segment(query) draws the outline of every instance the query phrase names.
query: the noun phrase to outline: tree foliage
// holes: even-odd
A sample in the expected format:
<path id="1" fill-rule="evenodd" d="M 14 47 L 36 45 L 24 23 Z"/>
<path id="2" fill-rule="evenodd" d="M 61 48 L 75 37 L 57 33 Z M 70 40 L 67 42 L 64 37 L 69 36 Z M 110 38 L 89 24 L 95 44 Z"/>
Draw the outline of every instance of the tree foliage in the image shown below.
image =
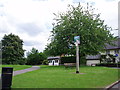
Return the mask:
<path id="1" fill-rule="evenodd" d="M 113 36 L 110 32 L 111 28 L 104 24 L 104 21 L 100 19 L 100 14 L 95 14 L 93 8 L 87 4 L 87 8 L 86 9 L 80 5 L 80 2 L 79 5 L 76 7 L 75 7 L 71 5 L 68 6 L 68 11 L 67 11 L 63 13 L 55 14 L 56 18 L 54 19 L 55 21 L 54 25 L 53 23 L 53 28 L 51 38 L 50 36 L 51 43 L 47 45 L 45 51 L 47 54 L 57 56 L 55 55 L 70 54 L 74 54 L 75 56 L 75 45 L 73 45 L 73 40 L 74 36 L 80 36 L 80 47 L 79 45 L 80 50 L 80 54 L 81 56 L 90 55 L 92 54 L 93 55 L 97 54 L 102 50 L 104 49 L 105 43 L 110 43 L 111 40 L 113 40 Z"/>
<path id="2" fill-rule="evenodd" d="M 20 39 L 19 36 L 15 35 L 11 33 L 12 34 L 6 35 L 5 35 L 1 41 L 2 41 L 2 63 L 8 64 L 23 64 L 24 63 L 23 59 L 24 55 L 23 44 L 23 40 Z M 22 63 L 21 62 L 22 60 Z"/>
<path id="3" fill-rule="evenodd" d="M 37 65 L 42 64 L 43 60 L 47 59 L 46 58 L 45 53 L 44 55 L 41 51 L 40 54 L 37 49 L 33 48 L 32 49 L 31 51 L 27 53 L 27 63 L 25 64 L 32 65 Z"/>

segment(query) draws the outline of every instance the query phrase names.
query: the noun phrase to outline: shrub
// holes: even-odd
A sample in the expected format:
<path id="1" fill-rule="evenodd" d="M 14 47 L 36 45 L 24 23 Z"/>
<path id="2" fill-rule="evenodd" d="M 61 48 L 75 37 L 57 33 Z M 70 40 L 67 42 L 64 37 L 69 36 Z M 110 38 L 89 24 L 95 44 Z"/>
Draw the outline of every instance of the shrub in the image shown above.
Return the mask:
<path id="1" fill-rule="evenodd" d="M 74 56 L 70 57 L 62 57 L 61 60 L 61 64 L 68 63 L 76 63 L 76 57 L 72 57 Z"/>
<path id="2" fill-rule="evenodd" d="M 70 56 L 72 57 L 62 57 L 61 60 L 61 64 L 68 63 L 76 63 L 76 57 L 74 56 Z M 86 59 L 83 57 L 80 58 L 80 63 L 78 64 L 82 65 L 86 65 Z"/>
<path id="3" fill-rule="evenodd" d="M 120 67 L 120 63 L 116 64 L 118 63 L 99 63 L 101 64 L 96 64 L 96 66 L 100 66 L 111 67 L 118 67 L 116 66 Z"/>
<path id="4" fill-rule="evenodd" d="M 32 48 L 31 52 L 28 52 L 27 55 L 27 63 L 25 64 L 30 65 L 37 65 L 42 64 L 43 60 L 47 59 L 46 58 L 46 56 L 41 52 L 39 53 L 37 49 L 33 48 Z"/>
<path id="5" fill-rule="evenodd" d="M 43 60 L 42 64 L 44 65 L 48 65 L 48 60 Z"/>
<path id="6" fill-rule="evenodd" d="M 27 59 L 26 58 L 22 58 L 21 61 L 17 62 L 21 65 L 25 65 L 27 61 Z"/>

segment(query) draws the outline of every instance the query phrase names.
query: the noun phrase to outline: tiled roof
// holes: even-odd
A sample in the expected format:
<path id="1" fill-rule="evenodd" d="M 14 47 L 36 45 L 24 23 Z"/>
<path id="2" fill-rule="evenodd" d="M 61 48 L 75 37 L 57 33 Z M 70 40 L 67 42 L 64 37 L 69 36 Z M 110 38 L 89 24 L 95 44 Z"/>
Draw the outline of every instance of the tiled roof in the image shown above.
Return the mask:
<path id="1" fill-rule="evenodd" d="M 56 59 L 60 59 L 60 56 L 55 56 L 57 57 L 49 57 L 46 59 L 51 60 Z"/>
<path id="2" fill-rule="evenodd" d="M 100 59 L 101 55 L 87 55 L 86 57 L 87 61 L 88 59 L 91 60 L 96 60 Z"/>
<path id="3" fill-rule="evenodd" d="M 113 45 L 106 44 L 105 50 L 106 48 L 107 50 L 110 49 L 120 49 L 120 38 L 119 38 L 111 43 L 115 44 Z"/>

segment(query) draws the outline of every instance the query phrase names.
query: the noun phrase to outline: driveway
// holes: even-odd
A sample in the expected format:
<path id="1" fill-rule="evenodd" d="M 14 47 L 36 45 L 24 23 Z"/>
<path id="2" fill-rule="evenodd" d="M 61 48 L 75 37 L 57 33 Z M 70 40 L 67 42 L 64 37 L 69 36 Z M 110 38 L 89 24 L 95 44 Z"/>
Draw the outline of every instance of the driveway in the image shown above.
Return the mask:
<path id="1" fill-rule="evenodd" d="M 107 89 L 104 90 L 120 90 L 120 80 L 118 81 L 117 81 L 109 86 L 105 88 Z"/>
<path id="2" fill-rule="evenodd" d="M 24 73 L 32 71 L 39 69 L 41 68 L 38 66 L 32 66 L 31 68 L 23 69 L 24 70 L 13 71 L 13 76 Z"/>

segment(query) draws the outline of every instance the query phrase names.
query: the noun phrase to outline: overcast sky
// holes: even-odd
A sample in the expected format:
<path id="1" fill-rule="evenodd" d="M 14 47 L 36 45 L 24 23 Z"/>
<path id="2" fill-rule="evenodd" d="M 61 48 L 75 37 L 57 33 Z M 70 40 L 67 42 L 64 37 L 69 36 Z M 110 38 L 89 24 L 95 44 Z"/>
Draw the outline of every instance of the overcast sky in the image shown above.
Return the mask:
<path id="1" fill-rule="evenodd" d="M 19 36 L 24 42 L 24 44 L 23 48 L 28 51 L 33 47 L 37 48 L 39 51 L 43 51 L 48 42 L 49 41 L 47 41 L 50 35 L 50 31 L 52 30 L 52 23 L 54 22 L 53 20 L 55 17 L 53 13 L 64 12 L 68 9 L 67 8 L 68 4 L 77 5 L 79 1 L 80 3 L 81 1 L 81 5 L 86 6 L 87 1 L 90 5 L 91 5 L 96 9 L 96 13 L 101 13 L 101 19 L 104 20 L 105 20 L 105 24 L 106 24 L 114 29 L 117 29 L 118 27 L 118 1 L 120 0 L 0 0 L 0 40 L 2 39 L 5 34 L 9 34 L 12 33 Z M 115 31 L 111 33 L 114 33 L 115 35 L 115 36 L 119 34 L 117 33 L 119 32 Z"/>

